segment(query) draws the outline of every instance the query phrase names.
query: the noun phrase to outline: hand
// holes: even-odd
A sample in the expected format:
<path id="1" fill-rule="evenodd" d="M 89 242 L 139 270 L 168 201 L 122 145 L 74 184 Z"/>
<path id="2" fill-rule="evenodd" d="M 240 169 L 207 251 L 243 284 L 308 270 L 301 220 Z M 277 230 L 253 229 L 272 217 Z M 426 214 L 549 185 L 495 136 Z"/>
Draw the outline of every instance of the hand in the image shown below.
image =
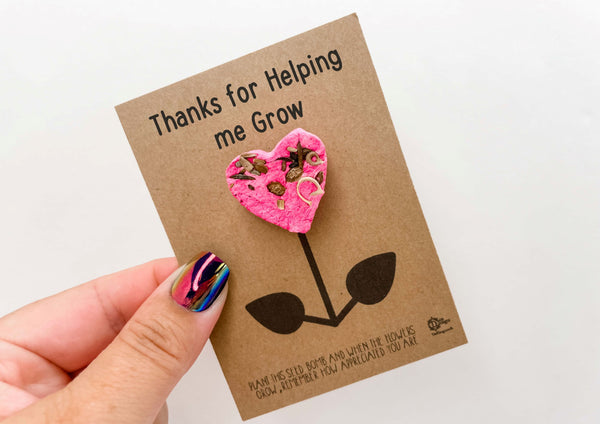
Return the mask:
<path id="1" fill-rule="evenodd" d="M 98 279 L 26 306 L 0 319 L 0 419 L 8 417 L 4 423 L 22 422 L 73 423 L 125 423 L 129 424 L 167 422 L 166 398 L 200 353 L 220 315 L 226 297 L 229 268 L 213 254 L 203 253 L 178 270 L 175 258 L 157 260 Z"/>

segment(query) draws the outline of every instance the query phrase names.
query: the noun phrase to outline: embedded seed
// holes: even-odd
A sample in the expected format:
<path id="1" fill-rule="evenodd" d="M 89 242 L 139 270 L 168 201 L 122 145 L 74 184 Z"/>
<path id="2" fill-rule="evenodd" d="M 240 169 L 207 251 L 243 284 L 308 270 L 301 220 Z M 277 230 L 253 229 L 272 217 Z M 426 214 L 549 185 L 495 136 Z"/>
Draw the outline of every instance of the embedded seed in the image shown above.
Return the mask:
<path id="1" fill-rule="evenodd" d="M 240 155 L 242 157 L 247 159 L 248 158 L 253 158 L 257 156 L 256 154 L 252 153 L 244 153 Z"/>
<path id="2" fill-rule="evenodd" d="M 258 170 L 254 169 L 250 172 L 250 173 L 254 175 L 260 176 L 261 174 Z"/>
<path id="3" fill-rule="evenodd" d="M 282 161 L 281 164 L 281 170 L 284 171 L 285 171 L 287 167 L 287 163 L 286 161 Z"/>
<path id="4" fill-rule="evenodd" d="M 283 210 L 285 209 L 285 203 L 283 199 L 278 199 L 277 202 L 278 209 Z"/>
<path id="5" fill-rule="evenodd" d="M 255 187 L 253 185 L 249 184 L 248 183 L 248 188 L 253 191 L 255 190 Z"/>
<path id="6" fill-rule="evenodd" d="M 296 168 L 292 168 L 287 172 L 286 177 L 286 181 L 288 182 L 292 182 L 296 181 L 302 176 L 303 172 L 303 170 L 299 167 L 294 167 Z"/>
<path id="7" fill-rule="evenodd" d="M 290 152 L 297 152 L 297 149 L 293 147 L 289 146 L 291 147 L 287 147 L 287 150 Z"/>
<path id="8" fill-rule="evenodd" d="M 316 152 L 313 151 L 306 155 L 306 161 L 310 164 L 314 166 L 318 165 L 323 163 L 323 162 Z"/>
<path id="9" fill-rule="evenodd" d="M 236 161 L 235 165 L 238 169 L 239 168 L 242 166 L 240 162 L 238 161 Z"/>
<path id="10" fill-rule="evenodd" d="M 255 159 L 253 162 L 253 163 L 255 166 L 258 165 L 265 165 L 266 163 L 266 161 L 262 159 Z"/>
<path id="11" fill-rule="evenodd" d="M 321 171 L 319 171 L 316 176 L 315 179 L 319 184 L 322 184 L 323 180 L 323 172 Z"/>
<path id="12" fill-rule="evenodd" d="M 285 193 L 286 189 L 285 186 L 278 182 L 272 182 L 267 185 L 268 191 L 276 195 L 281 196 Z"/>
<path id="13" fill-rule="evenodd" d="M 254 166 L 255 170 L 257 170 L 259 173 L 264 174 L 268 173 L 268 168 L 263 164 L 257 164 L 255 160 Z"/>
<path id="14" fill-rule="evenodd" d="M 245 171 L 250 172 L 254 169 L 253 165 L 247 159 L 242 156 L 240 156 L 239 162 L 244 169 Z"/>
<path id="15" fill-rule="evenodd" d="M 232 179 L 245 180 L 255 180 L 255 178 L 251 176 L 243 174 L 243 172 L 241 173 L 232 175 L 232 176 L 228 177 Z"/>
<path id="16" fill-rule="evenodd" d="M 310 177 L 302 177 L 296 186 L 297 192 L 297 194 L 299 198 L 310 206 L 313 202 L 311 200 L 307 199 L 301 194 L 300 190 L 300 186 L 303 182 L 308 181 L 306 182 L 310 182 L 318 189 L 315 191 L 310 193 L 310 196 L 316 196 L 320 194 L 324 194 L 324 191 L 318 182 L 314 178 Z"/>
<path id="17" fill-rule="evenodd" d="M 298 162 L 300 170 L 301 169 L 303 169 L 304 160 L 303 153 L 303 149 L 301 145 L 300 141 L 298 141 L 297 146 Z"/>

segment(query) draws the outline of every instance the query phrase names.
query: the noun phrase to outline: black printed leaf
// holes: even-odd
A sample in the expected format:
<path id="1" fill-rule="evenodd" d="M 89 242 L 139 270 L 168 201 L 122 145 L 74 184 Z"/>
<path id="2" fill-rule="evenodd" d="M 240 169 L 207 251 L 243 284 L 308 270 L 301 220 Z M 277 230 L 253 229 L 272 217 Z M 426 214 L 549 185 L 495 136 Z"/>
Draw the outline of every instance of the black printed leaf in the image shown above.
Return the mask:
<path id="1" fill-rule="evenodd" d="M 270 294 L 255 300 L 245 306 L 247 311 L 260 323 L 268 329 L 276 333 L 283 334 L 290 334 L 297 330 L 302 324 L 305 313 L 304 306 L 301 300 L 296 296 L 290 293 L 284 292 Z"/>
<path id="2" fill-rule="evenodd" d="M 392 252 L 382 254 L 373 256 L 356 264 L 347 275 L 346 283 L 348 292 L 357 302 L 368 305 L 375 304 L 381 301 L 386 297 L 390 290 L 394 279 L 396 264 L 396 255 Z"/>

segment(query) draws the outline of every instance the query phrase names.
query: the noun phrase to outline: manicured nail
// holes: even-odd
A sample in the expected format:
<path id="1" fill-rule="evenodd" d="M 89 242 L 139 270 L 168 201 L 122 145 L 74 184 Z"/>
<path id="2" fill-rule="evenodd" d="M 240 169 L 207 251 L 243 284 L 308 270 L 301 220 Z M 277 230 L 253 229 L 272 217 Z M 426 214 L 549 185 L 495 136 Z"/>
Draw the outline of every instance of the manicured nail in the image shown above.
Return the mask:
<path id="1" fill-rule="evenodd" d="M 192 311 L 203 311 L 210 307 L 222 291 L 226 284 L 229 274 L 229 268 L 220 258 L 210 252 L 203 252 L 194 258 L 184 266 L 172 285 L 171 294 L 175 301 L 186 308 Z"/>

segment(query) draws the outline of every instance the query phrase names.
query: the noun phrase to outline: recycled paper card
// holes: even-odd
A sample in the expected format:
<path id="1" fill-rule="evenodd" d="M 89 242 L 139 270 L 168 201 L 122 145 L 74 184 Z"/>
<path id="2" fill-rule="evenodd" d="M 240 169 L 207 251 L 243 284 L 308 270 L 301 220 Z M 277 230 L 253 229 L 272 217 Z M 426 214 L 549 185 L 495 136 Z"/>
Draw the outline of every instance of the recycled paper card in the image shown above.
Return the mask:
<path id="1" fill-rule="evenodd" d="M 179 262 L 185 263 L 200 251 L 210 250 L 230 265 L 229 293 L 225 308 L 211 340 L 243 420 L 256 416 L 466 343 L 466 338 L 426 224 L 356 15 L 351 15 L 117 106 L 118 115 Z M 236 156 L 257 148 L 269 153 L 284 136 L 298 127 L 318 136 L 326 147 L 328 165 L 325 190 L 311 228 L 306 234 L 292 233 L 252 215 L 230 192 L 225 170 Z"/>

